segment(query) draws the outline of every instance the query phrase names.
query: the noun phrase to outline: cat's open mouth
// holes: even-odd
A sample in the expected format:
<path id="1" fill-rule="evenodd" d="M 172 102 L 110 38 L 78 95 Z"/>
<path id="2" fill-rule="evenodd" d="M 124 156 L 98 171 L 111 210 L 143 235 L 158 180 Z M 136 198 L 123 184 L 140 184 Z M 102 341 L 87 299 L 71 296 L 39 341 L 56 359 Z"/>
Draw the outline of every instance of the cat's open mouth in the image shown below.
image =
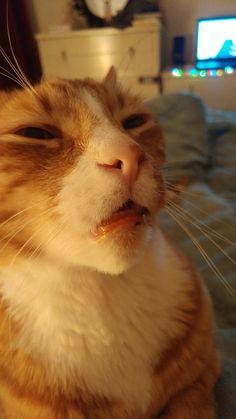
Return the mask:
<path id="1" fill-rule="evenodd" d="M 147 223 L 147 217 L 149 214 L 149 210 L 142 206 L 129 199 L 116 211 L 108 218 L 102 221 L 100 225 L 99 224 L 93 232 L 93 235 L 97 238 L 103 237 L 110 233 L 114 233 L 120 230 L 127 229 L 132 229 L 136 227 Z"/>

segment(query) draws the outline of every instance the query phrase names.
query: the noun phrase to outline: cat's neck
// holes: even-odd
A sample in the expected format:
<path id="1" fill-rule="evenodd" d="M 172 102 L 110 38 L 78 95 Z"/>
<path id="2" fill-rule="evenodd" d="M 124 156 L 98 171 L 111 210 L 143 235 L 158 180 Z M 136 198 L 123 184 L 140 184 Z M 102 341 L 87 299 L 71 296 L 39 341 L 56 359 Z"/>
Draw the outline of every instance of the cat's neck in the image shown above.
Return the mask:
<path id="1" fill-rule="evenodd" d="M 137 264 L 127 271 L 119 275 L 113 275 L 102 273 L 86 268 L 63 265 L 62 261 L 47 256 L 43 256 L 34 261 L 25 259 L 15 263 L 11 266 L 0 270 L 0 292 L 10 311 L 14 314 L 12 318 L 24 323 L 23 346 L 32 345 L 38 337 L 42 336 L 41 342 L 45 341 L 45 349 L 42 345 L 42 353 L 47 350 L 48 342 L 57 338 L 55 332 L 63 326 L 65 332 L 70 329 L 70 323 L 75 320 L 79 332 L 80 327 L 85 327 L 87 334 L 90 324 L 92 329 L 101 321 L 100 330 L 104 329 L 102 324 L 107 322 L 107 317 L 111 316 L 113 311 L 124 312 L 124 317 L 131 315 L 133 305 L 150 308 L 155 301 L 154 311 L 155 325 L 158 329 L 157 318 L 163 318 L 156 313 L 159 309 L 165 312 L 169 306 L 173 309 L 182 305 L 180 290 L 187 290 L 191 283 L 189 279 L 189 272 L 183 273 L 184 264 L 160 231 L 157 231 Z M 37 342 L 34 349 L 37 353 L 40 347 Z M 103 338 L 102 332 L 97 335 Z M 108 327 L 114 328 L 112 324 Z"/>
<path id="2" fill-rule="evenodd" d="M 23 321 L 24 327 L 17 343 L 25 352 L 34 353 L 51 372 L 54 377 L 58 374 L 58 379 L 64 380 L 62 376 L 65 372 L 71 376 L 83 378 L 92 392 L 98 392 L 102 389 L 104 396 L 125 398 L 125 392 L 135 405 L 138 401 L 131 398 L 149 391 L 152 361 L 158 359 L 170 338 L 181 333 L 180 327 L 185 327 L 177 323 L 179 308 L 186 305 L 188 287 L 192 286 L 189 280 L 189 272 L 183 275 L 183 268 L 178 258 L 162 235 L 158 232 L 158 237 L 153 239 L 139 263 L 128 271 L 120 275 L 114 276 L 103 274 L 83 268 L 64 267 L 48 258 L 42 258 L 30 266 L 24 261 L 8 270 L 1 274 L 1 291 L 16 320 Z M 121 366 L 111 373 L 113 363 Z M 125 390 L 123 377 L 127 375 Z M 141 373 L 142 381 L 138 380 Z"/>
<path id="3" fill-rule="evenodd" d="M 172 274 L 173 269 L 171 267 L 170 258 L 174 258 L 175 262 L 178 260 L 172 248 L 166 240 L 161 231 L 157 230 L 137 263 L 130 269 L 119 275 L 108 274 L 99 272 L 93 269 L 81 266 L 69 265 L 62 258 L 42 253 L 39 257 L 34 258 L 21 257 L 13 259 L 10 252 L 9 260 L 9 264 L 0 265 L 0 292 L 6 301 L 13 302 L 13 296 L 17 296 L 19 291 L 19 299 L 28 298 L 38 299 L 43 301 L 43 295 L 50 294 L 55 291 L 55 297 L 63 294 L 70 298 L 70 293 L 81 294 L 86 288 L 99 289 L 104 293 L 104 290 L 112 295 L 114 291 L 114 283 L 118 286 L 122 286 L 123 280 L 132 287 L 136 279 L 145 283 L 148 277 L 152 278 L 157 285 L 161 280 L 162 276 Z"/>

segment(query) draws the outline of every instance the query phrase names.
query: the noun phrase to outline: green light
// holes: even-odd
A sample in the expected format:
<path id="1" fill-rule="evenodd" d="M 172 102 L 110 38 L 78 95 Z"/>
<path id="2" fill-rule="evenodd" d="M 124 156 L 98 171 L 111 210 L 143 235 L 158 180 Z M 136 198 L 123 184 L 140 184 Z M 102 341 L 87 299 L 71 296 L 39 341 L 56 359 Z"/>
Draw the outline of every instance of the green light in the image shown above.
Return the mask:
<path id="1" fill-rule="evenodd" d="M 194 68 L 190 69 L 189 73 L 191 77 L 196 77 L 198 74 L 198 70 Z"/>
<path id="2" fill-rule="evenodd" d="M 201 70 L 199 73 L 200 77 L 203 77 L 201 78 L 206 77 L 207 73 L 205 70 Z"/>
<path id="3" fill-rule="evenodd" d="M 232 74 L 234 71 L 233 67 L 227 66 L 224 68 L 224 71 L 228 74 Z"/>
<path id="4" fill-rule="evenodd" d="M 173 68 L 171 72 L 174 77 L 181 77 L 183 75 L 183 71 L 181 69 L 177 68 Z"/>

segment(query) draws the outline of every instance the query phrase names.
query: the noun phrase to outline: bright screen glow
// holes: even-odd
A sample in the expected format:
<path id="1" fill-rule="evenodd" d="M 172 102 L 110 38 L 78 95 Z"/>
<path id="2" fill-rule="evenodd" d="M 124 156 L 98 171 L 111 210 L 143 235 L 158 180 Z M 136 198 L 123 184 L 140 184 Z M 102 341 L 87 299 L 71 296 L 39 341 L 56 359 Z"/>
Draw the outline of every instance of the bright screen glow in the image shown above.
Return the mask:
<path id="1" fill-rule="evenodd" d="M 229 59 L 236 58 L 236 16 L 231 18 L 225 18 L 202 20 L 198 22 L 197 56 L 197 60 L 218 59 Z"/>

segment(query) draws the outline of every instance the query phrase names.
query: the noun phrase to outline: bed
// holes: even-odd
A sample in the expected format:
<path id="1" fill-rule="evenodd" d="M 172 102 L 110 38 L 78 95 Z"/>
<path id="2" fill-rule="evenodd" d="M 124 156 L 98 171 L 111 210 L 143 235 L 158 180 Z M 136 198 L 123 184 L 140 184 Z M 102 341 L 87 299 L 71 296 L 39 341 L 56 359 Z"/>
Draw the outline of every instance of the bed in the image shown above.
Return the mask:
<path id="1" fill-rule="evenodd" d="M 165 176 L 168 182 L 173 183 L 182 178 L 185 185 L 184 190 L 167 210 L 163 211 L 160 216 L 160 223 L 169 236 L 194 260 L 200 271 L 212 297 L 217 325 L 216 336 L 222 357 L 223 372 L 216 388 L 217 412 L 217 419 L 236 419 L 236 413 L 236 240 L 236 112 L 230 112 L 208 109 L 200 98 L 187 94 L 172 94 L 154 98 L 146 103 L 162 127 L 166 142 L 167 159 L 165 169 Z M 196 247 L 203 248 L 202 255 Z M 172 216 L 167 212 L 171 211 Z"/>

